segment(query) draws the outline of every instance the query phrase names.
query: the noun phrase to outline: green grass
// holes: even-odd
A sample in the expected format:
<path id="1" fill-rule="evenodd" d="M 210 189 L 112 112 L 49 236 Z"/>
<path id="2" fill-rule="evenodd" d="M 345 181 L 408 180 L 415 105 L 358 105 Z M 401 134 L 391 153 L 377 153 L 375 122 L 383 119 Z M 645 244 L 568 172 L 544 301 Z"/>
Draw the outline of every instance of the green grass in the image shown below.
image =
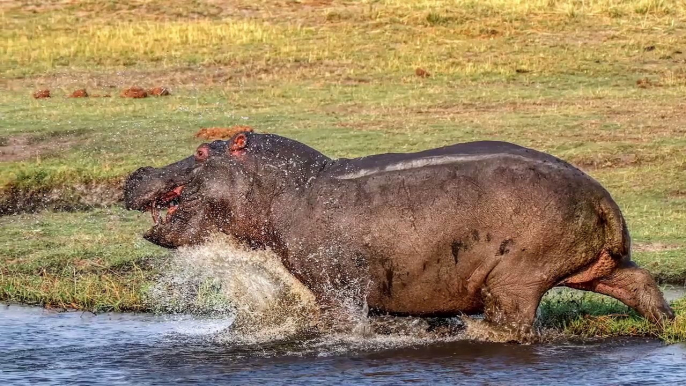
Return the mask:
<path id="1" fill-rule="evenodd" d="M 657 338 L 669 343 L 681 342 L 686 341 L 686 298 L 682 298 L 672 302 L 671 305 L 676 314 L 675 320 L 661 325 L 653 324 L 637 315 L 634 311 L 614 299 L 598 294 L 564 289 L 560 289 L 547 294 L 541 303 L 539 310 L 539 319 L 540 327 L 562 332 L 567 335 L 587 338 L 596 337 L 637 336 L 645 336 Z"/>
<path id="2" fill-rule="evenodd" d="M 144 291 L 156 274 L 153 262 L 165 254 L 138 236 L 149 225 L 142 215 L 125 212 L 115 204 L 122 177 L 139 166 L 165 164 L 189 155 L 201 142 L 192 136 L 201 127 L 243 124 L 300 140 L 332 156 L 350 157 L 382 152 L 413 151 L 464 141 L 487 139 L 506 140 L 548 152 L 577 164 L 608 188 L 625 213 L 634 241 L 634 259 L 664 283 L 686 283 L 686 111 L 682 106 L 686 88 L 686 7 L 682 1 L 656 0 L 444 0 L 331 2 L 310 0 L 288 2 L 233 0 L 227 2 L 135 0 L 119 1 L 88 0 L 76 3 L 12 1 L 0 5 L 0 196 L 0 213 L 17 212 L 21 214 L 0 217 L 0 299 L 90 309 L 145 310 Z M 548 326 L 583 335 L 642 334 L 683 341 L 683 321 L 658 332 L 617 306 L 590 299 L 580 307 L 549 303 L 544 308 Z M 171 87 L 173 96 L 132 100 L 117 97 L 121 88 L 133 85 Z M 65 99 L 66 94 L 83 86 L 92 94 L 113 94 L 112 98 Z M 54 98 L 34 101 L 29 95 L 38 88 L 50 88 Z M 418 66 L 432 73 L 427 79 L 414 76 Z"/>
<path id="3" fill-rule="evenodd" d="M 147 308 L 142 297 L 145 288 L 155 274 L 153 262 L 164 255 L 164 251 L 140 238 L 139 231 L 144 221 L 133 213 L 117 208 L 84 212 L 47 212 L 0 217 L 0 226 L 3 230 L 0 243 L 0 299 L 56 307 L 66 307 L 102 311 L 143 310 Z"/>

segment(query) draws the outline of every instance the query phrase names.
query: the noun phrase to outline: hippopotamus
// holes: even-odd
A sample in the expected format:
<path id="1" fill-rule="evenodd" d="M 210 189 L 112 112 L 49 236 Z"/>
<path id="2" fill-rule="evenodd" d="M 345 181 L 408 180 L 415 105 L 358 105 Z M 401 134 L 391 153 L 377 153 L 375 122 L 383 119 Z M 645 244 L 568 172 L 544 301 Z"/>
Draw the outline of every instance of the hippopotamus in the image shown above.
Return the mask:
<path id="1" fill-rule="evenodd" d="M 332 305 L 339 294 L 351 294 L 359 306 L 371 313 L 431 317 L 482 314 L 488 324 L 530 332 L 542 296 L 553 287 L 564 286 L 608 295 L 628 305 L 656 324 L 675 317 L 651 275 L 631 261 L 629 232 L 620 208 L 601 184 L 571 164 L 545 153 L 506 142 L 486 141 L 464 143 L 413 153 L 394 153 L 335 160 L 302 143 L 278 135 L 243 132 L 226 140 L 202 144 L 194 155 L 161 168 L 143 167 L 132 173 L 125 182 L 124 193 L 126 209 L 152 212 L 155 225 L 143 235 L 150 242 L 169 248 L 200 244 L 216 233 L 225 233 L 252 248 L 271 248 L 290 272 L 311 290 L 323 307 Z M 168 207 L 165 219 L 158 213 Z"/>

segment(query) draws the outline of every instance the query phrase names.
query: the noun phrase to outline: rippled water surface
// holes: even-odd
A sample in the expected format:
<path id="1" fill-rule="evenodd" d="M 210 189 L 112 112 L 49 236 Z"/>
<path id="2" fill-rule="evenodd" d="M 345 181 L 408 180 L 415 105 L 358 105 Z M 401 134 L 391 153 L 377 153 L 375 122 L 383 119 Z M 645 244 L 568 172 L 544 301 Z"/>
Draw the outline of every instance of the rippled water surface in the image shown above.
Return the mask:
<path id="1" fill-rule="evenodd" d="M 686 345 L 664 345 L 657 341 L 638 339 L 580 343 L 519 345 L 461 341 L 432 343 L 419 345 L 401 341 L 344 337 L 315 338 L 305 341 L 247 347 L 237 346 L 218 338 L 231 321 L 125 314 L 93 314 L 77 312 L 58 313 L 37 308 L 12 305 L 0 307 L 0 384 L 173 384 L 186 383 L 257 384 L 395 384 L 403 382 L 416 382 L 438 384 L 585 384 L 683 384 L 686 379 Z"/>

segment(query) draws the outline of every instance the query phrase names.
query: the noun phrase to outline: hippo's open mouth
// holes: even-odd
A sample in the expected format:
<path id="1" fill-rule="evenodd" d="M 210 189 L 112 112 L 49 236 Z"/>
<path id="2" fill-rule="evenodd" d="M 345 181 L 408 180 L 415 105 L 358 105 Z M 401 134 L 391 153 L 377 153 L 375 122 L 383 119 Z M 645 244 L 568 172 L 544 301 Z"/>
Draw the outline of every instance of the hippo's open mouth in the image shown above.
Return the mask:
<path id="1" fill-rule="evenodd" d="M 185 187 L 192 179 L 196 163 L 194 157 L 188 157 L 180 161 L 161 168 L 143 167 L 136 170 L 126 179 L 124 186 L 124 201 L 126 209 L 144 212 L 150 211 L 155 224 L 168 221 L 177 209 L 181 195 Z M 160 212 L 166 208 L 167 212 L 164 218 L 160 218 Z"/>
<path id="2" fill-rule="evenodd" d="M 180 185 L 165 193 L 157 199 L 153 200 L 145 210 L 146 211 L 150 211 L 154 225 L 156 225 L 169 222 L 170 218 L 179 207 L 181 194 L 185 186 L 186 185 Z M 166 210 L 166 214 L 162 217 L 160 216 L 160 212 Z"/>
<path id="3" fill-rule="evenodd" d="M 206 201 L 202 192 L 203 180 L 197 178 L 197 170 L 201 163 L 197 163 L 195 157 L 190 157 L 161 168 L 145 167 L 139 168 L 128 177 L 124 184 L 124 204 L 127 209 L 150 213 L 154 225 L 142 236 L 147 240 L 157 245 L 168 248 L 176 248 L 183 245 L 196 244 L 202 242 L 209 233 L 217 228 L 205 215 L 205 205 Z"/>

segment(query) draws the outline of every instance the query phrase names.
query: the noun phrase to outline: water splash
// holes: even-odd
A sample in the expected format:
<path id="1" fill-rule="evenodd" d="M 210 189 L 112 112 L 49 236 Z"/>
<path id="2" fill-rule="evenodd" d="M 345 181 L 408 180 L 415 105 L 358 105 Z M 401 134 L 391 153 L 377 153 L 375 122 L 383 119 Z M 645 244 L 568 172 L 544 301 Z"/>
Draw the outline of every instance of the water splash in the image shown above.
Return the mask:
<path id="1" fill-rule="evenodd" d="M 459 340 L 507 341 L 514 339 L 506 333 L 490 331 L 484 323 L 472 318 L 425 318 L 380 316 L 368 317 L 366 307 L 360 307 L 353 299 L 359 298 L 359 293 L 352 294 L 337 292 L 339 306 L 324 310 L 320 309 L 312 292 L 293 276 L 282 264 L 276 254 L 269 250 L 252 250 L 227 237 L 220 237 L 204 245 L 179 249 L 159 270 L 163 273 L 148 293 L 148 300 L 155 310 L 167 313 L 185 313 L 208 316 L 232 321 L 230 327 L 214 335 L 220 343 L 247 345 L 260 345 L 263 351 L 268 345 L 278 352 L 316 353 L 320 355 L 361 350 L 389 348 Z"/>
<path id="2" fill-rule="evenodd" d="M 233 318 L 231 329 L 225 332 L 225 338 L 244 343 L 255 343 L 284 339 L 308 333 L 316 327 L 319 311 L 313 294 L 287 271 L 274 253 L 268 250 L 251 250 L 228 238 L 221 238 L 202 246 L 179 249 L 162 268 L 162 275 L 148 292 L 148 300 L 155 310 L 162 312 L 181 312 L 216 317 Z"/>

